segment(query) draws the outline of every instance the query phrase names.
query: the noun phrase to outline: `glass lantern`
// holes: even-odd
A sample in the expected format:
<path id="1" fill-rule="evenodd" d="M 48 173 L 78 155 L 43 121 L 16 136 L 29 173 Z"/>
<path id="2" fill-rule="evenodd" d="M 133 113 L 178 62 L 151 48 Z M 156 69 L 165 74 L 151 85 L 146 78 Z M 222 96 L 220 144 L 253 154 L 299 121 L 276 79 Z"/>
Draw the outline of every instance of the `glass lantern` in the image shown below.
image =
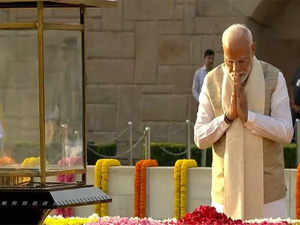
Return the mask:
<path id="1" fill-rule="evenodd" d="M 17 0 L 0 0 L 0 8 L 33 8 L 36 12 L 36 19 L 30 22 L 10 21 L 0 24 L 0 156 L 0 186 L 19 186 L 36 185 L 44 187 L 50 184 L 48 177 L 64 174 L 74 174 L 81 175 L 77 183 L 85 184 L 87 146 L 85 120 L 86 116 L 85 101 L 85 72 L 84 61 L 85 57 L 84 34 L 84 7 L 109 7 L 117 5 L 115 0 L 37 0 L 33 1 Z M 48 8 L 55 9 L 59 7 L 78 7 L 78 24 L 52 23 L 45 20 L 44 13 Z"/>

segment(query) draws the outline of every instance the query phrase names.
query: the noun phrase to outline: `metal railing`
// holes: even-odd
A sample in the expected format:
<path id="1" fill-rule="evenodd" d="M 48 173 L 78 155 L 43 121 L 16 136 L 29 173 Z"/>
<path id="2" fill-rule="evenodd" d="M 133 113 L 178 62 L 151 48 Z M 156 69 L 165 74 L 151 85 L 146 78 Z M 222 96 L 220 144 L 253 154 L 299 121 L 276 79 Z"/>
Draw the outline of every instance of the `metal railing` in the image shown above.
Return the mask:
<path id="1" fill-rule="evenodd" d="M 186 144 L 187 158 L 190 159 L 191 159 L 191 146 L 190 141 L 191 129 L 190 131 L 191 127 L 191 123 L 190 120 L 186 120 Z"/>
<path id="2" fill-rule="evenodd" d="M 151 131 L 150 127 L 145 127 L 145 146 L 144 150 L 145 148 L 144 157 L 146 159 L 151 159 Z"/>
<path id="3" fill-rule="evenodd" d="M 144 131 L 135 143 L 133 143 L 133 124 L 130 120 L 128 123 L 128 127 L 121 131 L 119 135 L 116 137 L 110 140 L 109 143 L 114 142 L 119 142 L 121 137 L 128 131 L 129 131 L 129 138 L 128 143 L 129 141 L 129 147 L 128 149 L 117 154 L 113 156 L 106 155 L 98 152 L 93 149 L 92 146 L 88 146 L 88 151 L 89 151 L 98 156 L 104 158 L 121 158 L 119 157 L 129 153 L 129 157 L 128 160 L 130 165 L 133 165 L 133 153 L 136 149 L 136 147 L 144 141 L 145 145 L 144 155 L 145 159 L 150 159 L 151 157 L 151 140 L 150 127 L 145 127 Z"/>
<path id="4" fill-rule="evenodd" d="M 118 158 L 126 154 L 129 154 L 128 159 L 129 165 L 134 165 L 133 158 L 133 154 L 139 144 L 141 144 L 144 140 L 144 159 L 151 159 L 151 128 L 148 126 L 146 126 L 142 134 L 141 132 L 134 132 L 133 127 L 133 122 L 128 120 L 128 127 L 127 127 L 119 133 L 119 135 L 111 140 L 111 142 L 120 142 L 120 138 L 128 132 L 129 133 L 128 137 L 128 141 L 129 145 L 128 149 L 119 153 L 114 156 L 105 155 L 95 151 L 92 147 L 87 149 L 92 152 L 96 155 L 100 157 L 113 158 Z M 160 150 L 169 155 L 176 156 L 180 156 L 186 154 L 188 159 L 191 159 L 191 133 L 192 135 L 191 129 L 193 129 L 195 124 L 189 120 L 185 120 L 185 127 L 175 130 L 173 130 L 168 136 L 177 134 L 182 132 L 182 135 L 185 135 L 185 142 L 186 147 L 185 151 L 177 153 L 172 152 L 168 150 L 162 146 L 159 146 Z M 206 150 L 201 150 L 201 165 L 204 166 L 206 165 Z M 134 133 L 141 135 L 134 144 Z M 300 141 L 300 136 L 299 139 Z"/>

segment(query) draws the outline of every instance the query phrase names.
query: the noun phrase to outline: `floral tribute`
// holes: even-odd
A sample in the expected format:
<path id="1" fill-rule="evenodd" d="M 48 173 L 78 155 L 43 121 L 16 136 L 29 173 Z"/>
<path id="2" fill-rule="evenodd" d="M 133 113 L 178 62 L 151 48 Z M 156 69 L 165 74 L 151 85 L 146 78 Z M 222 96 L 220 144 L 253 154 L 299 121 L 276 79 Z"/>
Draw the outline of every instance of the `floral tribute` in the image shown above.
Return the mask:
<path id="1" fill-rule="evenodd" d="M 176 225 L 288 225 L 289 223 L 285 221 L 271 221 L 265 220 L 250 222 L 244 222 L 241 220 L 234 220 L 228 217 L 223 213 L 218 213 L 214 207 L 206 206 L 201 206 L 197 208 L 191 213 L 187 213 L 183 218 L 178 220 Z"/>
<path id="2" fill-rule="evenodd" d="M 197 162 L 194 160 L 189 159 L 185 159 L 183 160 L 177 160 L 174 167 L 174 216 L 176 219 L 181 218 L 186 214 L 186 207 L 187 177 L 187 168 L 196 167 L 197 167 Z"/>
<path id="3" fill-rule="evenodd" d="M 48 216 L 45 220 L 43 225 L 175 225 L 176 223 L 176 219 L 162 220 L 155 220 L 151 218 L 140 218 L 134 217 L 136 218 L 120 217 L 103 217 L 99 218 L 98 214 L 93 214 L 93 215 L 87 218 L 73 217 L 65 218 L 61 216 Z"/>
<path id="4" fill-rule="evenodd" d="M 34 168 L 39 166 L 40 164 L 40 157 L 28 157 L 26 158 L 25 158 L 21 164 L 21 167 L 24 168 Z"/>
<path id="5" fill-rule="evenodd" d="M 99 218 L 98 214 L 94 214 L 87 218 L 74 217 L 64 218 L 60 216 L 48 216 L 44 222 L 44 225 L 299 225 L 299 220 L 293 220 L 287 219 L 283 220 L 278 218 L 279 219 L 272 219 L 252 220 L 246 221 L 238 220 L 234 220 L 228 217 L 222 213 L 218 213 L 214 207 L 206 206 L 200 206 L 191 213 L 187 213 L 184 217 L 178 220 L 174 218 L 165 220 L 157 220 L 150 218 L 141 218 L 135 217 L 131 218 L 114 216 L 116 217 L 107 217 L 107 216 Z"/>
<path id="6" fill-rule="evenodd" d="M 91 223 L 96 222 L 100 219 L 99 218 L 96 214 L 93 214 L 93 215 L 87 218 L 75 217 L 71 217 L 65 218 L 62 216 L 50 216 L 46 217 L 45 221 L 44 221 L 43 225 L 83 225 Z"/>
<path id="7" fill-rule="evenodd" d="M 151 218 L 140 218 L 136 217 L 132 218 L 124 217 L 102 217 L 96 222 L 91 223 L 88 225 L 174 225 L 176 224 L 176 220 L 175 219 L 163 220 L 155 220 Z"/>
<path id="8" fill-rule="evenodd" d="M 108 189 L 108 183 L 109 173 L 108 171 L 110 166 L 120 166 L 120 161 L 115 159 L 99 159 L 96 163 L 94 171 L 95 176 L 94 177 L 94 186 L 100 188 L 103 192 L 107 193 Z M 95 211 L 98 215 L 102 217 L 107 215 L 107 203 L 101 203 L 95 205 Z"/>
<path id="9" fill-rule="evenodd" d="M 141 160 L 136 163 L 134 177 L 134 216 L 137 217 L 144 218 L 146 215 L 146 172 L 147 167 L 154 167 L 158 166 L 158 164 L 156 160 Z"/>

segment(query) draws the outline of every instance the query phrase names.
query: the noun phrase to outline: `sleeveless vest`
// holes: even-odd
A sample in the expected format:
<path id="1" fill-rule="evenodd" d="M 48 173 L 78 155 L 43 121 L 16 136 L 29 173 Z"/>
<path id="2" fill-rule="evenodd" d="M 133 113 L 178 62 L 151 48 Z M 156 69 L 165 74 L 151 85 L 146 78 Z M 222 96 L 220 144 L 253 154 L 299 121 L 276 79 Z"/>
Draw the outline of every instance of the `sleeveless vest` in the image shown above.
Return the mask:
<path id="1" fill-rule="evenodd" d="M 283 149 L 282 145 L 269 139 L 263 138 L 264 186 L 264 203 L 268 203 L 285 197 L 286 190 L 284 178 L 284 170 Z M 213 144 L 212 182 L 212 201 L 224 205 L 224 158 L 225 146 L 226 132 L 217 142 Z M 222 65 L 220 65 L 206 75 L 207 93 L 208 97 L 213 109 L 215 117 L 217 117 L 224 114 L 221 101 L 222 99 L 222 85 L 224 73 L 223 74 Z M 271 98 L 277 84 L 279 70 L 270 64 L 260 61 L 263 70 L 265 81 L 265 115 L 271 115 Z"/>

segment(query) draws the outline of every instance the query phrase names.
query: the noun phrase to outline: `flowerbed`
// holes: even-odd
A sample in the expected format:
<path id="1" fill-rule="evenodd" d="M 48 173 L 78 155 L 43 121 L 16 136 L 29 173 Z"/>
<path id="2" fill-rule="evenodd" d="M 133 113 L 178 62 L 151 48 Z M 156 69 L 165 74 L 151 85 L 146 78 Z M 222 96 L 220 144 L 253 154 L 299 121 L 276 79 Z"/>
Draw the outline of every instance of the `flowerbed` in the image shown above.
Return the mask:
<path id="1" fill-rule="evenodd" d="M 141 218 L 135 217 L 131 218 L 125 217 L 102 217 L 96 222 L 91 223 L 88 225 L 174 225 L 176 224 L 176 220 L 175 219 L 165 220 L 157 220 L 150 218 Z"/>
<path id="2" fill-rule="evenodd" d="M 278 219 L 248 220 L 250 221 L 234 220 L 226 216 L 225 214 L 216 212 L 215 208 L 208 206 L 200 206 L 191 213 L 187 213 L 183 218 L 178 220 L 174 219 L 164 220 L 157 220 L 150 218 L 140 218 L 136 217 L 132 218 L 124 217 L 99 217 L 95 214 L 88 218 L 76 218 L 78 217 L 65 218 L 58 216 L 53 217 L 49 216 L 45 219 L 44 225 L 300 225 L 300 220 L 282 219 L 278 218 Z"/>
<path id="3" fill-rule="evenodd" d="M 65 218 L 61 216 L 48 216 L 45 221 L 43 225 L 175 225 L 177 221 L 175 220 L 177 219 L 161 220 L 155 220 L 151 218 L 142 218 L 134 217 L 130 218 L 126 217 L 107 217 L 109 216 L 102 217 L 98 217 L 97 213 L 87 218 L 83 218 L 75 217 Z"/>

